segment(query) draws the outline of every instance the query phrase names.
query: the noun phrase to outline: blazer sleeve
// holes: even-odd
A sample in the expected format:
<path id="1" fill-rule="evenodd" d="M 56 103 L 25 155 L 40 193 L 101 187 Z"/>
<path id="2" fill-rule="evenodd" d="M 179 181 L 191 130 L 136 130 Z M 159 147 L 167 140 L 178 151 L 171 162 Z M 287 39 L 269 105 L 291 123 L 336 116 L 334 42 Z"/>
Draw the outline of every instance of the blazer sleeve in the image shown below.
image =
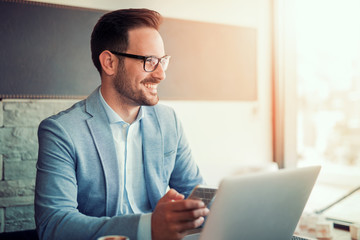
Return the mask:
<path id="1" fill-rule="evenodd" d="M 38 130 L 39 148 L 35 193 L 35 218 L 38 234 L 40 239 L 69 239 L 83 240 L 95 239 L 101 236 L 108 235 L 125 235 L 133 239 L 137 239 L 137 231 L 140 215 L 129 215 L 109 217 L 110 216 L 87 216 L 78 211 L 77 192 L 76 161 L 74 144 L 71 139 L 70 136 L 56 120 L 50 118 L 41 123 Z"/>

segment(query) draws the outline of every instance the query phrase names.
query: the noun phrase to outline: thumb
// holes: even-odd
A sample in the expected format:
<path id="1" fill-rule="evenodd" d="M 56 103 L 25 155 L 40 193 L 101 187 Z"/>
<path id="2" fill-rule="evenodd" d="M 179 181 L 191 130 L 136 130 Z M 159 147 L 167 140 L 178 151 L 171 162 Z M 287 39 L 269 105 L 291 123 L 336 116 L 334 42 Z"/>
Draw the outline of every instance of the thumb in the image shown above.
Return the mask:
<path id="1" fill-rule="evenodd" d="M 160 200 L 162 202 L 166 202 L 171 201 L 180 200 L 184 199 L 184 195 L 179 193 L 174 189 L 170 189 Z"/>

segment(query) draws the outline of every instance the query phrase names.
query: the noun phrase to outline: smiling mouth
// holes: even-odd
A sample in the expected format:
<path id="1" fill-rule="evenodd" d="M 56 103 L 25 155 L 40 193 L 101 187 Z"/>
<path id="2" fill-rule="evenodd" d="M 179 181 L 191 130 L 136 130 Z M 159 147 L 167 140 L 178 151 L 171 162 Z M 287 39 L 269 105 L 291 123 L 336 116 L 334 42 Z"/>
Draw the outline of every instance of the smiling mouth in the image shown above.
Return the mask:
<path id="1" fill-rule="evenodd" d="M 150 92 L 155 93 L 157 93 L 157 90 L 158 84 L 150 83 L 145 83 L 144 85 L 148 90 L 149 88 Z"/>

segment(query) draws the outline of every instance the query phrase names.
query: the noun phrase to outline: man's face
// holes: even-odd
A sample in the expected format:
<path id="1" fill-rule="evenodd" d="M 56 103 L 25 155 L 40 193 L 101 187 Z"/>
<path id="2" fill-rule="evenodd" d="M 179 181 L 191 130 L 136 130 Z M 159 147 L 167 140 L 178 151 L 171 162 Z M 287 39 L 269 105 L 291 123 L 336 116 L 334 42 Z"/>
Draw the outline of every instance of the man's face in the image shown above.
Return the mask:
<path id="1" fill-rule="evenodd" d="M 165 78 L 165 74 L 160 63 L 154 72 L 145 72 L 143 68 L 143 60 L 128 58 L 124 58 L 123 64 L 119 63 L 117 74 L 116 74 L 113 82 L 115 88 L 123 100 L 127 101 L 127 104 L 138 106 L 143 105 L 154 105 L 158 103 L 159 99 L 157 93 L 157 85 Z M 129 44 L 126 53 L 145 56 L 150 56 L 163 57 L 165 54 L 163 42 L 161 37 L 157 30 L 150 28 L 139 28 L 129 31 Z"/>

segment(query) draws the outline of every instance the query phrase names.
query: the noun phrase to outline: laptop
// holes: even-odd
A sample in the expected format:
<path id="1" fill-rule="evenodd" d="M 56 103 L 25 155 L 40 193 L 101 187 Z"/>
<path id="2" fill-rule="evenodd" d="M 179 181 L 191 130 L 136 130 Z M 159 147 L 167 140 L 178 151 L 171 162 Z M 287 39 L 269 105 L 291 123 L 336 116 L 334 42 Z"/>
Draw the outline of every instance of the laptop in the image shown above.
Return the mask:
<path id="1" fill-rule="evenodd" d="M 316 180 L 320 170 L 320 166 L 309 167 L 292 169 L 285 169 L 273 172 L 268 172 L 256 173 L 239 176 L 233 176 L 224 178 L 221 182 L 202 231 L 197 233 L 186 236 L 183 240 L 239 240 L 291 240 L 294 232 Z"/>

